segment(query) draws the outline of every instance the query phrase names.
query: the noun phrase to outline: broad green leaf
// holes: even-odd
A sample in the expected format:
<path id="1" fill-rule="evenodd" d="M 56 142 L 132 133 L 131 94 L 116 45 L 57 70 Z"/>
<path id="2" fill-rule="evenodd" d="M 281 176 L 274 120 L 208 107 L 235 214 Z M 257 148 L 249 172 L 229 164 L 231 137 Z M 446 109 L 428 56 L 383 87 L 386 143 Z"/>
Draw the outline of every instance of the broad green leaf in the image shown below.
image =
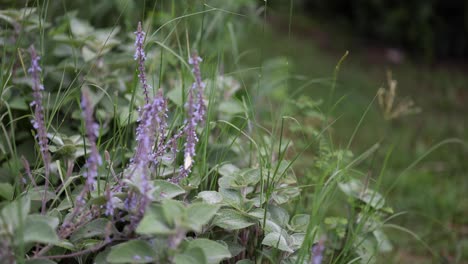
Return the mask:
<path id="1" fill-rule="evenodd" d="M 111 249 L 110 248 L 106 248 L 105 250 L 97 254 L 94 260 L 93 264 L 108 264 L 110 263 L 106 260 L 109 253 Z"/>
<path id="2" fill-rule="evenodd" d="M 27 217 L 27 221 L 38 222 L 42 222 L 48 225 L 53 229 L 55 229 L 58 227 L 59 223 L 59 219 L 56 217 L 45 215 L 36 214 L 32 214 Z"/>
<path id="3" fill-rule="evenodd" d="M 207 263 L 207 259 L 204 252 L 201 248 L 197 247 L 192 247 L 194 248 L 190 248 L 182 253 L 183 254 L 177 254 L 174 258 L 174 260 L 175 264 L 203 264 Z"/>
<path id="4" fill-rule="evenodd" d="M 266 235 L 262 242 L 262 244 L 268 246 L 273 247 L 286 252 L 293 253 L 294 251 L 289 247 L 287 239 L 284 234 L 276 233 L 277 232 L 273 232 Z"/>
<path id="5" fill-rule="evenodd" d="M 27 243 L 30 242 L 34 242 L 48 244 L 56 244 L 60 242 L 59 238 L 54 228 L 50 227 L 52 226 L 43 220 L 37 217 L 30 217 L 32 218 L 27 218 L 25 224 L 23 233 L 24 237 L 23 236 L 23 241 Z"/>
<path id="6" fill-rule="evenodd" d="M 219 227 L 229 230 L 235 230 L 242 229 L 248 227 L 258 222 L 254 219 L 248 216 L 242 214 L 236 210 L 232 209 L 228 209 L 222 208 L 224 209 L 220 209 L 217 215 L 213 220 L 213 224 Z"/>
<path id="7" fill-rule="evenodd" d="M 223 198 L 223 202 L 228 205 L 238 208 L 241 208 L 243 203 L 243 199 L 241 195 L 239 190 L 229 189 L 220 188 L 219 191 Z"/>
<path id="8" fill-rule="evenodd" d="M 222 202 L 223 198 L 221 194 L 215 191 L 203 191 L 199 193 L 198 194 L 197 196 L 202 199 L 205 203 L 212 204 L 218 204 Z"/>
<path id="9" fill-rule="evenodd" d="M 15 230 L 18 226 L 23 225 L 29 213 L 31 204 L 30 200 L 28 196 L 24 196 L 14 201 L 10 202 L 1 210 L 0 215 L 0 234 L 6 232 L 10 234 L 13 234 Z"/>
<path id="10" fill-rule="evenodd" d="M 282 227 L 285 227 L 289 221 L 290 217 L 287 211 L 281 207 L 272 205 L 269 205 L 267 208 L 269 219 L 273 221 Z"/>
<path id="11" fill-rule="evenodd" d="M 98 237 L 105 237 L 105 236 L 108 231 L 108 226 L 111 222 L 108 219 L 100 218 L 92 221 L 81 227 L 77 230 L 71 235 L 70 239 L 73 243 L 81 239 L 87 238 Z"/>
<path id="12" fill-rule="evenodd" d="M 44 197 L 44 193 L 46 193 L 45 198 L 46 201 L 48 201 L 52 199 L 55 199 L 56 197 L 55 193 L 49 190 L 45 191 L 43 186 L 36 186 L 38 187 L 31 188 L 28 192 L 29 195 L 31 200 L 34 201 L 42 201 Z"/>
<path id="13" fill-rule="evenodd" d="M 78 19 L 74 17 L 72 17 L 70 21 L 70 26 L 72 34 L 76 37 L 86 37 L 93 32 L 94 28 L 86 21 Z"/>
<path id="14" fill-rule="evenodd" d="M 380 252 L 389 252 L 393 250 L 393 247 L 386 235 L 383 231 L 379 230 L 374 230 L 373 233 L 374 236 L 377 241 L 377 244 Z"/>
<path id="15" fill-rule="evenodd" d="M 126 242 L 112 247 L 106 259 L 107 262 L 112 263 L 147 263 L 154 262 L 157 258 L 155 252 L 149 243 L 145 241 L 141 240 L 132 240 L 127 242 Z"/>
<path id="16" fill-rule="evenodd" d="M 199 232 L 201 231 L 203 225 L 207 224 L 214 216 L 221 206 L 217 205 L 213 205 L 202 203 L 194 203 L 187 208 L 187 212 L 188 220 L 190 225 L 194 231 Z"/>
<path id="17" fill-rule="evenodd" d="M 198 248 L 202 249 L 204 253 L 207 258 L 207 264 L 215 264 L 219 263 L 223 260 L 231 257 L 231 255 L 229 251 L 226 246 L 219 243 L 218 242 L 207 239 L 197 239 L 190 241 L 188 245 L 188 249 L 194 248 Z"/>
<path id="18" fill-rule="evenodd" d="M 228 177 L 234 177 L 240 170 L 239 168 L 232 164 L 225 164 L 220 167 L 219 166 L 218 172 L 220 175 Z"/>
<path id="19" fill-rule="evenodd" d="M 174 226 L 180 224 L 186 217 L 186 210 L 183 204 L 179 201 L 174 200 L 170 199 L 167 199 L 162 202 L 163 217 L 164 215 L 166 222 L 172 226 Z"/>
<path id="20" fill-rule="evenodd" d="M 138 234 L 151 235 L 169 235 L 175 233 L 174 229 L 168 225 L 163 215 L 163 211 L 161 205 L 151 205 L 146 211 L 143 218 L 137 227 L 136 231 Z"/>
<path id="21" fill-rule="evenodd" d="M 306 233 L 295 233 L 290 236 L 291 242 L 289 245 L 293 250 L 295 250 L 299 249 L 302 245 L 305 239 Z M 317 237 L 316 235 L 316 239 L 320 239 Z"/>
<path id="22" fill-rule="evenodd" d="M 14 191 L 14 189 L 12 185 L 8 183 L 0 183 L 0 196 L 9 201 L 13 199 Z"/>
<path id="23" fill-rule="evenodd" d="M 310 216 L 306 214 L 297 214 L 291 219 L 291 223 L 290 225 L 291 229 L 297 232 L 305 232 L 309 223 L 310 219 Z"/>
<path id="24" fill-rule="evenodd" d="M 153 196 L 155 200 L 162 200 L 160 199 L 166 198 L 170 199 L 185 193 L 185 190 L 178 185 L 169 182 L 164 180 L 154 180 L 153 183 L 156 188 L 153 194 Z"/>

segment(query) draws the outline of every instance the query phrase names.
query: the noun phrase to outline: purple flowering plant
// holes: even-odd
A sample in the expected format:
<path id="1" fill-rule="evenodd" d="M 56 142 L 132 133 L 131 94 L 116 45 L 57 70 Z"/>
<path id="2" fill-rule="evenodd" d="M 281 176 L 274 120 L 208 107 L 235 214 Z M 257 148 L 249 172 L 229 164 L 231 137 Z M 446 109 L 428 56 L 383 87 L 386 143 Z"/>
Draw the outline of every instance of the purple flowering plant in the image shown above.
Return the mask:
<path id="1" fill-rule="evenodd" d="M 56 78 L 56 71 L 41 68 L 40 55 L 32 46 L 29 50 L 30 66 L 26 73 L 32 87 L 31 110 L 31 129 L 38 152 L 35 163 L 29 164 L 35 158 L 23 157 L 22 183 L 14 192 L 17 199 L 0 208 L 0 259 L 41 263 L 67 263 L 73 261 L 88 263 L 188 263 L 237 263 L 242 260 L 252 263 L 325 263 L 331 258 L 328 254 L 339 251 L 333 242 L 344 238 L 315 219 L 322 209 L 315 203 L 312 211 L 301 214 L 289 208 L 300 201 L 303 192 L 292 166 L 293 162 L 286 159 L 290 144 L 283 144 L 278 131 L 262 134 L 258 130 L 268 130 L 267 126 L 255 122 L 254 111 L 249 110 L 247 100 L 236 76 L 219 72 L 212 79 L 206 78 L 213 53 L 205 48 L 200 54 L 187 47 L 187 56 L 176 56 L 190 71 L 164 61 L 163 53 L 151 52 L 155 43 L 166 49 L 168 45 L 145 31 L 144 23 L 139 22 L 132 36 L 133 52 L 117 54 L 135 69 L 134 82 L 121 63 L 99 53 L 97 48 L 90 49 L 92 42 L 100 39 L 88 30 L 85 23 L 70 15 L 72 33 L 82 37 L 81 50 L 83 57 L 77 60 L 91 70 L 85 75 L 77 74 L 74 79 L 64 72 L 63 82 L 70 82 L 70 88 L 64 92 L 51 85 L 44 87 L 43 80 Z M 362 211 L 384 211 L 383 200 L 380 195 L 352 182 L 340 182 L 333 180 L 332 185 L 337 186 L 347 195 L 366 204 Z M 385 237 L 370 228 L 378 225 L 377 220 L 358 216 L 351 224 L 359 227 L 359 235 L 378 234 L 379 238 Z M 327 192 L 313 193 L 313 201 L 326 200 Z M 129 46 L 123 44 L 111 52 L 125 51 Z M 164 73 L 178 80 L 165 81 Z M 359 249 L 343 259 L 361 251 L 360 244 L 352 245 Z M 60 106 L 48 105 L 48 97 Z M 317 240 L 325 232 L 330 239 Z M 154 64 L 169 71 L 154 70 Z M 175 99 L 174 94 L 181 95 L 181 104 Z M 112 76 L 107 83 L 102 76 Z M 80 96 L 73 88 L 77 83 Z M 75 95 L 75 101 L 67 99 Z"/>

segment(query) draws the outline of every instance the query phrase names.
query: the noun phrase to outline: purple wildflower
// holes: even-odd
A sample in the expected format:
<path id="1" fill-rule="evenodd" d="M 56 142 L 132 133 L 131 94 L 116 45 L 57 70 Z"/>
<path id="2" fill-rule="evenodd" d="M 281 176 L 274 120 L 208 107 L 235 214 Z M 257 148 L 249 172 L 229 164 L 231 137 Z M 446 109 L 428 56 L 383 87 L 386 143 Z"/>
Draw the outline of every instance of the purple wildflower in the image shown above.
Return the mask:
<path id="1" fill-rule="evenodd" d="M 197 96 L 195 106 L 196 111 L 194 112 L 196 117 L 199 122 L 203 123 L 205 119 L 206 113 L 206 107 L 203 99 L 204 89 L 206 85 L 202 80 L 200 66 L 200 64 L 203 60 L 195 53 L 193 53 L 191 58 L 190 56 L 189 60 L 189 64 L 193 65 L 192 73 L 193 72 L 195 76 L 195 81 L 192 86 L 192 90 L 196 90 L 197 94 Z"/>
<path id="2" fill-rule="evenodd" d="M 97 137 L 99 133 L 99 128 L 98 124 L 94 122 L 93 117 L 93 108 L 88 91 L 83 90 L 81 103 L 82 111 L 82 115 L 84 119 L 85 123 L 86 133 L 89 144 L 90 153 L 88 158 L 86 162 L 86 166 L 87 170 L 84 174 L 86 178 L 86 187 L 88 191 L 92 191 L 98 175 L 98 167 L 102 164 L 102 160 L 97 149 L 96 142 Z"/>
<path id="3" fill-rule="evenodd" d="M 31 59 L 31 66 L 28 70 L 28 73 L 30 73 L 32 80 L 33 100 L 29 106 L 34 107 L 34 116 L 31 122 L 37 133 L 36 137 L 38 142 L 44 165 L 45 173 L 45 183 L 44 188 L 48 189 L 50 169 L 51 158 L 48 150 L 47 133 L 44 117 L 44 110 L 42 102 L 42 92 L 44 89 L 40 79 L 40 73 L 42 70 L 39 65 L 40 58 L 37 54 L 33 46 L 32 45 L 30 49 Z M 42 206 L 41 213 L 45 214 L 45 195 L 43 196 Z"/>
<path id="4" fill-rule="evenodd" d="M 145 70 L 145 66 L 144 64 L 146 59 L 146 55 L 144 49 L 143 44 L 145 37 L 146 33 L 142 30 L 142 26 L 140 21 L 138 24 L 137 31 L 133 33 L 137 34 L 136 35 L 135 44 L 136 50 L 134 55 L 134 59 L 138 61 L 138 70 L 139 72 L 138 77 L 143 87 L 143 91 L 145 98 L 145 103 L 148 104 L 150 103 L 149 97 L 148 90 L 152 88 L 150 86 L 147 82 L 147 80 Z"/>
<path id="5" fill-rule="evenodd" d="M 113 194 L 112 190 L 108 187 L 106 190 L 106 198 L 107 200 L 105 208 L 106 208 L 105 213 L 108 216 L 112 216 L 114 213 L 115 206 L 112 199 L 113 199 Z"/>
<path id="6" fill-rule="evenodd" d="M 323 253 L 325 249 L 325 244 L 324 246 L 325 240 L 323 239 L 321 239 L 317 244 L 312 247 L 312 253 L 311 264 L 321 264 L 323 259 Z"/>
<path id="7" fill-rule="evenodd" d="M 146 104 L 140 112 L 139 124 L 136 132 L 137 148 L 132 163 L 134 172 L 130 179 L 138 186 L 141 195 L 138 200 L 132 201 L 128 200 L 128 204 L 137 203 L 134 205 L 138 208 L 140 216 L 143 214 L 152 197 L 153 188 L 150 182 L 150 167 L 156 156 L 159 150 L 156 148 L 156 153 L 152 151 L 158 138 L 159 141 L 164 141 L 164 135 L 167 127 L 166 118 L 167 105 L 161 91 L 151 104 Z M 163 144 L 160 148 L 165 148 Z M 136 174 L 140 177 L 135 177 Z M 164 154 L 164 150 L 161 150 Z"/>
<path id="8" fill-rule="evenodd" d="M 200 67 L 199 65 L 202 60 L 195 52 L 189 59 L 189 64 L 193 65 L 193 72 L 195 76 L 195 81 L 189 91 L 187 104 L 186 104 L 188 116 L 185 129 L 186 138 L 184 156 L 184 165 L 181 167 L 179 176 L 172 181 L 177 182 L 181 179 L 187 177 L 190 172 L 193 165 L 193 159 L 195 155 L 195 147 L 199 140 L 196 131 L 197 126 L 205 121 L 206 111 L 206 107 L 204 103 L 203 96 L 204 89 L 206 85 L 202 80 L 201 75 Z"/>

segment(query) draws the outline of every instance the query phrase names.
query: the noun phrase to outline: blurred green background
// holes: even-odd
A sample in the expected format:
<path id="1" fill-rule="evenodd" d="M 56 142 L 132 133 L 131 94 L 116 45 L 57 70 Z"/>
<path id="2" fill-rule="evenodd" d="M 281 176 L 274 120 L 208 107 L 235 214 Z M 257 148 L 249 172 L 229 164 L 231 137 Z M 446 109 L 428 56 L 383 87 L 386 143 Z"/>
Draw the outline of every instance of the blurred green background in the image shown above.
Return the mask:
<path id="1" fill-rule="evenodd" d="M 245 46 L 250 47 L 255 42 L 263 57 L 285 56 L 293 73 L 308 78 L 332 77 L 336 65 L 345 52 L 350 52 L 340 69 L 336 90 L 331 101 L 338 102 L 333 112 L 334 122 L 332 132 L 335 145 L 345 147 L 370 103 L 370 108 L 351 146 L 353 153 L 361 153 L 378 141 L 382 145 L 377 154 L 361 166 L 376 179 L 387 154 L 391 151 L 389 162 L 383 176 L 383 185 L 381 189 L 397 212 L 404 213 L 393 220 L 413 233 L 389 229 L 389 234 L 397 246 L 395 251 L 380 263 L 440 263 L 433 260 L 430 250 L 443 256 L 442 263 L 467 263 L 468 257 L 468 154 L 466 143 L 468 139 L 468 70 L 465 62 L 468 49 L 467 42 L 467 17 L 468 3 L 464 1 L 383 1 L 373 0 L 339 1 L 304 0 L 296 1 L 269 1 L 265 23 L 268 29 L 264 35 L 253 34 Z M 387 87 L 387 74 L 390 70 L 397 83 L 397 98 L 411 98 L 421 112 L 385 121 L 375 95 L 380 87 Z M 300 92 L 313 98 L 329 98 L 331 85 L 312 84 Z M 453 138 L 462 139 L 466 145 L 447 143 L 431 152 L 431 148 L 440 142 Z M 293 92 L 305 81 L 295 80 L 290 83 L 288 89 Z M 427 156 L 409 170 L 405 171 L 410 164 L 429 152 Z"/>

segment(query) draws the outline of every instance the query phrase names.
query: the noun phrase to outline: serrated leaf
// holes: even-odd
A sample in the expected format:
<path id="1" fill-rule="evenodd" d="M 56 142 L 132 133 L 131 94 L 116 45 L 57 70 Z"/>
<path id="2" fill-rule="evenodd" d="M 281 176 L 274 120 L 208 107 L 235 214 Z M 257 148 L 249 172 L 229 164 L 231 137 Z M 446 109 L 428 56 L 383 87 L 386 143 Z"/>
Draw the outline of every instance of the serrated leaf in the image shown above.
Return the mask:
<path id="1" fill-rule="evenodd" d="M 207 262 L 205 263 L 211 264 L 215 264 L 219 263 L 223 260 L 231 257 L 231 255 L 229 251 L 226 246 L 219 243 L 218 242 L 207 239 L 196 239 L 191 241 L 190 241 L 188 245 L 188 249 L 195 248 L 200 248 L 204 253 L 207 258 Z"/>
<path id="2" fill-rule="evenodd" d="M 190 225 L 194 231 L 199 232 L 201 231 L 203 225 L 207 224 L 214 216 L 221 206 L 217 205 L 213 205 L 202 203 L 197 203 L 190 205 L 187 209 L 187 214 Z"/>
<path id="3" fill-rule="evenodd" d="M 141 240 L 132 240 L 112 247 L 106 259 L 107 262 L 112 263 L 135 263 L 133 264 L 142 263 L 147 263 L 154 262 L 157 257 L 154 251 L 149 243 L 145 241 Z"/>
<path id="4" fill-rule="evenodd" d="M 170 199 L 185 193 L 185 190 L 178 185 L 169 182 L 164 180 L 154 180 L 153 183 L 156 188 L 153 194 L 153 196 L 155 200 L 162 200 L 160 199 L 166 198 Z"/>
<path id="5" fill-rule="evenodd" d="M 291 219 L 291 223 L 290 225 L 292 230 L 296 231 L 297 232 L 302 232 L 306 231 L 308 225 L 310 220 L 310 216 L 306 214 L 297 214 Z"/>
<path id="6" fill-rule="evenodd" d="M 273 232 L 266 235 L 262 242 L 262 244 L 268 246 L 279 249 L 279 250 L 291 253 L 295 252 L 289 247 L 287 239 L 283 234 Z"/>
<path id="7" fill-rule="evenodd" d="M 146 211 L 143 218 L 138 225 L 136 231 L 138 234 L 149 235 L 167 235 L 174 234 L 175 230 L 167 223 L 163 215 L 163 211 L 161 205 L 151 205 Z"/>
<path id="8" fill-rule="evenodd" d="M 242 197 L 239 190 L 229 189 L 220 188 L 219 192 L 222 196 L 223 198 L 223 202 L 228 205 L 238 208 L 240 208 L 241 207 L 243 198 Z"/>
<path id="9" fill-rule="evenodd" d="M 179 201 L 170 199 L 167 199 L 162 202 L 162 207 L 163 215 L 166 221 L 169 225 L 174 226 L 182 222 L 186 217 L 186 210 L 183 204 Z"/>
<path id="10" fill-rule="evenodd" d="M 222 228 L 229 230 L 236 230 L 245 228 L 253 225 L 258 221 L 250 217 L 242 214 L 236 210 L 232 209 L 226 209 L 222 208 L 224 209 L 219 210 L 218 215 L 214 218 L 213 223 L 215 225 Z"/>

